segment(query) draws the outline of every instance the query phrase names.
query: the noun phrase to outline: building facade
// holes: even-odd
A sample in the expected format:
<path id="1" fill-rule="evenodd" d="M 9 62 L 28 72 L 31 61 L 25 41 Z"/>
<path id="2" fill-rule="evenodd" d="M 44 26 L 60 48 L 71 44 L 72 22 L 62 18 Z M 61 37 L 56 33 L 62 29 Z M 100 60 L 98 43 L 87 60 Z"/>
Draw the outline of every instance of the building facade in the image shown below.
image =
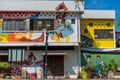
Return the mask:
<path id="1" fill-rule="evenodd" d="M 22 1 L 14 0 L 1 0 L 0 3 L 1 3 L 0 7 L 0 48 L 1 46 L 0 53 L 1 61 L 7 61 L 11 63 L 11 73 L 14 73 L 21 76 L 23 78 L 43 78 L 44 68 L 46 49 L 46 41 L 47 39 L 48 38 L 48 47 L 47 51 L 48 55 L 48 76 L 64 76 L 66 72 L 69 72 L 71 77 L 76 77 L 77 70 L 76 68 L 80 66 L 80 44 L 79 46 L 80 38 L 80 24 L 81 14 L 83 14 L 84 10 L 84 1 L 75 2 L 72 0 L 66 1 L 58 0 L 60 1 L 48 0 L 20 0 Z M 32 73 L 36 73 L 37 76 L 36 76 Z M 47 37 L 46 36 L 48 33 L 48 37 Z"/>
<path id="2" fill-rule="evenodd" d="M 115 15 L 114 11 L 100 10 L 85 10 L 84 15 L 83 13 L 83 18 L 81 20 L 81 41 L 82 39 L 83 43 L 86 43 L 82 46 L 84 47 L 97 48 L 115 48 L 116 44 L 115 46 L 115 36 L 114 25 L 114 21 Z"/>
<path id="3" fill-rule="evenodd" d="M 83 44 L 82 46 L 81 57 L 81 65 L 84 66 L 87 62 L 87 57 L 88 55 L 91 56 L 91 62 L 92 60 L 93 64 L 96 64 L 96 58 L 98 55 L 101 56 L 102 59 L 105 64 L 108 65 L 112 59 L 113 61 L 114 59 L 115 63 L 119 66 L 116 66 L 119 68 L 120 67 L 119 63 L 119 59 L 118 56 L 120 55 L 119 52 L 119 48 L 116 48 L 116 44 L 115 31 L 114 23 L 115 15 L 115 11 L 113 10 L 85 10 L 83 15 L 82 16 L 80 27 L 81 29 L 81 40 Z"/>

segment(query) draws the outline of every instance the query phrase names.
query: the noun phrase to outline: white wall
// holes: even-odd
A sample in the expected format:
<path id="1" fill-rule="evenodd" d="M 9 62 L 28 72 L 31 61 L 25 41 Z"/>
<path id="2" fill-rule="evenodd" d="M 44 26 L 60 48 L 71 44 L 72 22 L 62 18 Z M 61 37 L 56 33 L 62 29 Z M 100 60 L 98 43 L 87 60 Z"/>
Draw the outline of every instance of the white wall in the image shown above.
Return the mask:
<path id="1" fill-rule="evenodd" d="M 50 53 L 57 53 L 55 54 L 60 53 L 58 54 L 63 53 L 67 53 L 65 54 L 64 55 L 64 74 L 65 74 L 67 70 L 68 72 L 69 70 L 70 74 L 71 79 L 72 77 L 76 77 L 76 73 L 74 72 L 73 67 L 77 67 L 77 54 L 75 50 L 61 50 L 57 51 L 59 50 L 55 51 L 56 50 L 52 51 L 48 51 L 48 55 Z M 42 60 L 43 58 L 41 53 L 46 53 L 43 51 L 30 51 L 25 53 L 27 54 L 25 55 L 27 55 L 31 52 L 33 52 L 37 59 Z M 26 57 L 26 58 L 27 58 L 28 57 Z"/>
<path id="2" fill-rule="evenodd" d="M 69 10 L 70 11 L 83 11 L 84 9 L 84 1 L 80 1 L 79 4 L 79 6 L 80 10 L 79 10 L 75 8 L 76 4 L 74 1 L 65 1 L 63 0 L 63 1 L 59 1 L 53 0 L 54 1 L 50 0 L 52 1 L 48 0 L 49 1 L 43 0 L 0 0 L 0 10 L 15 11 L 13 10 L 17 11 L 15 10 L 19 11 L 23 10 L 21 11 L 55 11 L 55 9 L 60 3 L 64 1 L 64 2 L 67 7 Z"/>
<path id="3" fill-rule="evenodd" d="M 76 77 L 76 73 L 74 72 L 73 67 L 77 67 L 77 53 L 74 52 L 76 51 L 69 51 L 64 57 L 64 73 L 66 73 L 66 71 L 69 71 L 70 75 L 70 77 Z"/>

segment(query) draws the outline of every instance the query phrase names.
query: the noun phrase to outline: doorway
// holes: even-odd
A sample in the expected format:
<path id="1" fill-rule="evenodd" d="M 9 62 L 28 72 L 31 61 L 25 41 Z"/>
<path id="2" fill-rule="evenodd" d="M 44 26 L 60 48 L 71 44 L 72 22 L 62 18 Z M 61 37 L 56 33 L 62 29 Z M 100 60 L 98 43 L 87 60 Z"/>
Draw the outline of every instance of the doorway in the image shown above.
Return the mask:
<path id="1" fill-rule="evenodd" d="M 46 75 L 51 76 L 63 76 L 64 74 L 64 56 L 62 55 L 48 55 L 48 74 Z M 44 57 L 44 64 L 45 62 L 45 55 Z"/>

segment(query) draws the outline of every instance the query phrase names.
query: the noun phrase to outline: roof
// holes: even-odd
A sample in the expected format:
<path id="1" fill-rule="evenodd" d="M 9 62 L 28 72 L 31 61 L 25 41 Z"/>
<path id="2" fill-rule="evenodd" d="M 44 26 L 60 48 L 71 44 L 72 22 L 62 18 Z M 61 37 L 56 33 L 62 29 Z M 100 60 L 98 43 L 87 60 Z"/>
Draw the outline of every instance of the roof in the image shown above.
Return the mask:
<path id="1" fill-rule="evenodd" d="M 82 14 L 82 18 L 85 19 L 115 19 L 115 11 L 113 10 L 84 10 L 84 14 Z"/>
<path id="2" fill-rule="evenodd" d="M 79 4 L 79 8 L 81 9 L 76 8 L 76 3 L 74 1 L 70 0 L 66 1 L 68 0 L 63 1 L 65 0 L 0 0 L 0 11 L 55 11 L 55 9 L 60 3 L 64 2 L 66 7 L 67 7 L 69 11 L 84 11 L 84 1 L 80 1 Z"/>

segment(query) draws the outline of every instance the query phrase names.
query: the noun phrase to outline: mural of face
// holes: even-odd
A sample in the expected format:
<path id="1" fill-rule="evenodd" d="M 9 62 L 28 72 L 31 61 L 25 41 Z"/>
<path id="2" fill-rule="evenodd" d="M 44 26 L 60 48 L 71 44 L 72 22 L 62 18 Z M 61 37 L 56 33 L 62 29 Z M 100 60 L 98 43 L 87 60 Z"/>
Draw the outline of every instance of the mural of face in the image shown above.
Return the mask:
<path id="1" fill-rule="evenodd" d="M 31 64 L 35 62 L 36 58 L 32 52 L 28 55 L 28 60 L 29 64 Z"/>

